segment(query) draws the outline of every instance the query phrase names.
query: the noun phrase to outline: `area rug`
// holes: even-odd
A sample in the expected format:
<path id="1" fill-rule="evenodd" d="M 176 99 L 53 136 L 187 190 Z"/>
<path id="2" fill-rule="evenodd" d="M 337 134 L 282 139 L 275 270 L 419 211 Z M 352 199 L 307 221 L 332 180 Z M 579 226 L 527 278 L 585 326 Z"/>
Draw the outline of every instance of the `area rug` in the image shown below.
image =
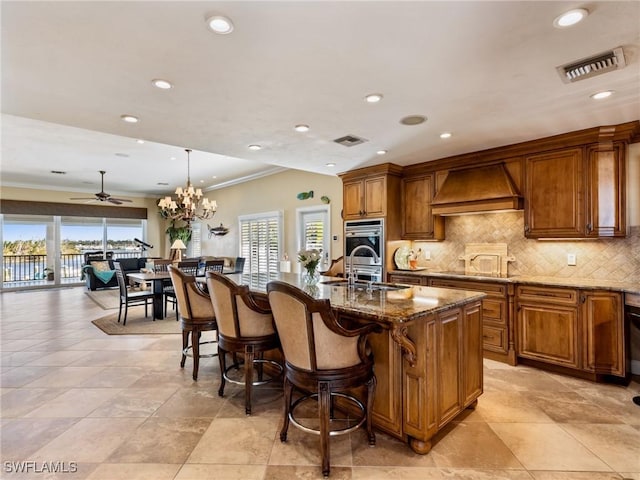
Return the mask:
<path id="1" fill-rule="evenodd" d="M 110 289 L 104 289 L 92 291 L 88 290 L 84 293 L 90 298 L 97 304 L 104 309 L 119 309 L 119 288 L 112 288 Z"/>
<path id="2" fill-rule="evenodd" d="M 117 322 L 118 318 L 118 313 L 116 312 L 92 321 L 93 324 L 109 335 L 128 335 L 151 334 L 181 334 L 180 324 L 175 320 L 175 316 L 172 315 L 161 320 L 158 319 L 154 321 L 151 316 L 151 307 L 149 310 L 149 317 L 144 318 L 144 306 L 129 307 L 126 326 Z"/>

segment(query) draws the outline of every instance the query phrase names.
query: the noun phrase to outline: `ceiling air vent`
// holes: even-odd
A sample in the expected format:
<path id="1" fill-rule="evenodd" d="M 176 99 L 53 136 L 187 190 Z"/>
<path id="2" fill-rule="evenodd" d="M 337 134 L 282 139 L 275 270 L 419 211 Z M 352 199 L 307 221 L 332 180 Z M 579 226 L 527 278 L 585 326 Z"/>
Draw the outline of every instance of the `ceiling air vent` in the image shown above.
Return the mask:
<path id="1" fill-rule="evenodd" d="M 352 135 L 347 135 L 336 139 L 333 141 L 344 146 L 349 147 L 357 145 L 365 142 L 368 140 Z"/>
<path id="2" fill-rule="evenodd" d="M 614 49 L 588 58 L 557 67 L 557 70 L 561 77 L 563 83 L 571 83 L 598 75 L 606 73 L 613 70 L 620 69 L 626 66 L 625 60 L 622 47 L 618 47 Z"/>

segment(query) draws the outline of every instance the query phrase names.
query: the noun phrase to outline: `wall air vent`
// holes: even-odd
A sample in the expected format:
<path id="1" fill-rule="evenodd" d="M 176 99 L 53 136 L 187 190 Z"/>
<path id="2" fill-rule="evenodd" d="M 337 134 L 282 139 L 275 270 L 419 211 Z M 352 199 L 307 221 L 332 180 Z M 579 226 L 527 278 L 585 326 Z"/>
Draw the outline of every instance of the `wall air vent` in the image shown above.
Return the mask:
<path id="1" fill-rule="evenodd" d="M 344 146 L 349 147 L 357 145 L 365 142 L 368 140 L 352 135 L 347 135 L 336 139 L 333 141 Z"/>
<path id="2" fill-rule="evenodd" d="M 571 83 L 598 75 L 606 73 L 613 70 L 620 69 L 626 66 L 625 60 L 622 47 L 618 47 L 614 49 L 588 58 L 557 67 L 557 70 L 561 78 L 564 83 Z"/>

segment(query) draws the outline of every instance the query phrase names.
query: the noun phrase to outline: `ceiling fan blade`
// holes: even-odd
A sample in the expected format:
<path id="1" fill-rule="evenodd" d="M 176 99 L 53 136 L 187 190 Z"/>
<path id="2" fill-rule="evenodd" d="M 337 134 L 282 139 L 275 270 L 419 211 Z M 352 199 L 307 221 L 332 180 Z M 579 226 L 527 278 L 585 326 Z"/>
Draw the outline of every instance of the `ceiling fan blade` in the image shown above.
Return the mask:
<path id="1" fill-rule="evenodd" d="M 95 197 L 78 197 L 76 198 L 70 198 L 70 200 L 95 200 Z"/>
<path id="2" fill-rule="evenodd" d="M 107 202 L 117 205 L 121 205 L 123 202 L 118 199 L 110 198 L 106 200 L 109 201 Z"/>
<path id="3" fill-rule="evenodd" d="M 116 201 L 121 203 L 126 202 L 131 203 L 129 202 L 133 202 L 131 200 L 119 198 L 111 197 L 109 197 L 109 201 L 115 200 Z"/>

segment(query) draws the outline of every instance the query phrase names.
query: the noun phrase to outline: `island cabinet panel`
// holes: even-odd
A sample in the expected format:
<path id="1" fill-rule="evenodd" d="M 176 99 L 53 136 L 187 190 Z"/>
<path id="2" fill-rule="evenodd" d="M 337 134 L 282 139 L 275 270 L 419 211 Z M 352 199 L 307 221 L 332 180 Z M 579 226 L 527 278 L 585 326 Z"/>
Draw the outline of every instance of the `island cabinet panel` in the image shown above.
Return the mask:
<path id="1" fill-rule="evenodd" d="M 445 236 L 444 225 L 444 218 L 440 216 L 434 216 L 431 211 L 431 204 L 435 194 L 435 174 L 428 174 L 415 177 L 403 178 L 402 183 L 402 238 L 406 239 L 427 240 L 443 240 Z"/>
<path id="2" fill-rule="evenodd" d="M 482 337 L 485 356 L 497 360 L 504 361 L 515 366 L 515 346 L 513 342 L 509 342 L 509 333 L 512 329 L 509 324 L 509 287 L 503 283 L 482 281 L 449 279 L 450 278 L 428 278 L 429 285 L 434 287 L 481 291 L 488 295 L 482 300 L 483 320 L 483 328 Z M 513 298 L 513 290 L 510 297 Z"/>
<path id="3" fill-rule="evenodd" d="M 578 292 L 572 289 L 533 287 L 522 287 L 518 288 L 518 320 L 517 324 L 518 352 L 519 357 L 540 361 L 565 367 L 580 368 L 580 360 L 578 352 L 578 308 L 577 304 Z"/>
<path id="4" fill-rule="evenodd" d="M 530 238 L 551 237 L 583 237 L 585 233 L 584 206 L 584 173 L 583 148 L 568 148 L 555 151 L 532 155 L 526 157 L 525 220 L 525 236 Z"/>
<path id="5" fill-rule="evenodd" d="M 463 388 L 462 392 L 463 396 L 462 401 L 463 407 L 468 407 L 475 404 L 478 397 L 482 394 L 483 390 L 483 323 L 482 319 L 483 313 L 483 306 L 479 303 L 472 305 L 464 306 L 462 319 L 463 353 L 463 361 L 462 365 L 463 371 Z"/>
<path id="6" fill-rule="evenodd" d="M 625 360 L 626 356 L 625 352 L 622 298 L 620 293 L 605 291 L 589 291 L 581 294 L 582 309 L 581 309 L 583 332 L 583 369 L 598 374 L 624 376 L 626 372 Z"/>
<path id="7" fill-rule="evenodd" d="M 437 408 L 439 426 L 443 426 L 462 409 L 462 396 L 461 391 L 463 379 L 461 375 L 463 347 L 460 337 L 462 336 L 462 316 L 459 308 L 451 311 L 441 314 L 437 332 L 437 367 L 440 374 L 438 378 L 438 389 Z"/>

